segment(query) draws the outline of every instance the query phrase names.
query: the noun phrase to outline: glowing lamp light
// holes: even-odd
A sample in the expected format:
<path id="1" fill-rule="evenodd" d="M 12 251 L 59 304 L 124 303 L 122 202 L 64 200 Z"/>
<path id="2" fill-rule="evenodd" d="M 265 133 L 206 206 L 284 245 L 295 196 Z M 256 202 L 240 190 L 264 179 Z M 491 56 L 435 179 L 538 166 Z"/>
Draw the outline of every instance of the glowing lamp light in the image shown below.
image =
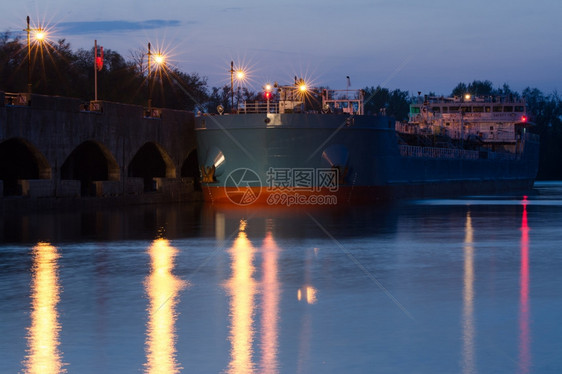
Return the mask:
<path id="1" fill-rule="evenodd" d="M 157 54 L 154 56 L 154 60 L 156 64 L 161 65 L 165 62 L 165 57 L 161 54 Z"/>
<path id="2" fill-rule="evenodd" d="M 471 99 L 471 95 L 469 94 L 465 94 L 464 98 L 466 99 L 464 100 L 470 100 Z"/>
<path id="3" fill-rule="evenodd" d="M 245 78 L 245 74 L 244 71 L 240 70 L 236 72 L 236 77 L 238 80 L 242 80 Z"/>
<path id="4" fill-rule="evenodd" d="M 527 115 L 526 117 L 525 115 L 521 117 L 521 122 L 527 122 Z"/>
<path id="5" fill-rule="evenodd" d="M 41 42 L 45 40 L 46 38 L 46 32 L 42 30 L 37 30 L 34 35 L 34 39 L 37 41 Z"/>
<path id="6" fill-rule="evenodd" d="M 299 91 L 301 92 L 305 92 L 307 91 L 307 87 L 306 84 L 303 84 L 299 85 Z"/>
<path id="7" fill-rule="evenodd" d="M 271 84 L 266 84 L 264 87 L 264 97 L 266 100 L 270 100 L 272 97 L 272 91 L 271 93 L 272 88 Z"/>

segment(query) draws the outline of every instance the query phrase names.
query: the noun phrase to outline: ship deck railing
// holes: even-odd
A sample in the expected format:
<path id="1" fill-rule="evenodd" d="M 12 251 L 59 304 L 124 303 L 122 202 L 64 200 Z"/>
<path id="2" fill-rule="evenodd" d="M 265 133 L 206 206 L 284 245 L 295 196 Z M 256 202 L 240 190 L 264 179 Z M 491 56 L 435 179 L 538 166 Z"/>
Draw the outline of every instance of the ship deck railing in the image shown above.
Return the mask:
<path id="1" fill-rule="evenodd" d="M 424 158 L 443 159 L 452 159 L 475 160 L 480 159 L 503 160 L 515 160 L 520 156 L 519 154 L 504 152 L 496 152 L 484 150 L 477 151 L 473 150 L 466 150 L 455 148 L 446 148 L 426 147 L 406 145 L 400 145 L 399 147 L 401 156 L 406 157 Z"/>
<path id="2" fill-rule="evenodd" d="M 464 150 L 455 148 L 446 148 L 426 147 L 406 145 L 400 145 L 400 154 L 405 157 L 441 158 L 448 159 L 479 159 L 479 151 Z"/>
<path id="3" fill-rule="evenodd" d="M 269 103 L 262 101 L 257 101 L 253 102 L 245 102 L 238 107 L 238 113 L 242 114 L 261 113 L 279 113 L 279 103 L 275 101 L 270 101 Z"/>
<path id="4" fill-rule="evenodd" d="M 511 95 L 505 96 L 492 96 L 472 96 L 468 99 L 466 99 L 462 96 L 447 97 L 441 96 L 419 96 L 413 99 L 411 103 L 414 104 L 442 104 L 465 103 L 471 103 L 475 104 L 482 103 L 514 104 L 525 104 L 525 100 L 516 96 Z"/>
<path id="5" fill-rule="evenodd" d="M 424 114 L 420 113 L 409 113 L 410 122 L 436 121 L 441 120 L 448 122 L 460 122 L 461 120 L 465 122 L 469 121 L 472 123 L 505 122 L 516 122 L 523 121 L 522 117 L 526 117 L 526 112 L 474 112 L 462 113 L 458 110 L 445 113 L 436 112 L 438 113 L 429 112 Z"/>

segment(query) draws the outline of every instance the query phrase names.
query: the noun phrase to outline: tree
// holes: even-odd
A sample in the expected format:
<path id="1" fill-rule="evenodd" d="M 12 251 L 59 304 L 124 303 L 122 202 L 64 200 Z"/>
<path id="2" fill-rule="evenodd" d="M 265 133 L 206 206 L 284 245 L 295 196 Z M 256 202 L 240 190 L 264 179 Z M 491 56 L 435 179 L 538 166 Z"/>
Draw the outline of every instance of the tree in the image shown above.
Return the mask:
<path id="1" fill-rule="evenodd" d="M 475 80 L 467 85 L 461 82 L 454 88 L 452 92 L 452 96 L 458 96 L 462 97 L 467 93 L 473 96 L 490 96 L 494 94 L 493 83 L 487 80 L 483 81 Z"/>
<path id="2" fill-rule="evenodd" d="M 26 91 L 26 67 L 24 64 L 26 53 L 24 46 L 17 35 L 12 41 L 11 36 L 7 31 L 0 35 L 0 89 L 10 92 L 22 92 Z"/>
<path id="3" fill-rule="evenodd" d="M 408 117 L 410 100 L 408 91 L 402 91 L 398 89 L 389 92 L 389 89 L 378 86 L 376 87 L 367 87 L 364 89 L 365 97 L 364 109 L 366 114 L 374 114 L 379 113 L 383 110 L 388 115 L 394 116 L 398 120 L 403 120 Z"/>
<path id="4" fill-rule="evenodd" d="M 537 125 L 530 130 L 540 135 L 541 141 L 539 164 L 540 165 L 538 179 L 554 179 L 558 180 L 562 179 L 562 168 L 559 163 L 562 158 L 562 149 L 559 144 L 562 144 L 562 101 L 560 97 L 556 92 L 550 95 L 545 96 L 538 88 L 528 88 L 523 90 L 522 95 L 526 102 L 531 116 L 531 120 Z"/>
<path id="5" fill-rule="evenodd" d="M 209 113 L 217 113 L 217 108 L 220 104 L 223 107 L 225 112 L 230 112 L 232 108 L 231 107 L 231 91 L 229 85 L 225 85 L 222 87 L 213 87 L 208 99 L 206 106 L 205 111 Z"/>
<path id="6" fill-rule="evenodd" d="M 157 79 L 158 82 L 153 93 L 153 102 L 155 106 L 159 106 L 192 111 L 204 111 L 208 100 L 208 95 L 206 89 L 206 78 L 202 78 L 197 74 L 187 74 L 182 72 L 177 69 L 165 70 Z"/>
<path id="7" fill-rule="evenodd" d="M 31 57 L 33 93 L 74 97 L 87 101 L 94 99 L 94 49 L 73 51 L 63 38 L 55 42 L 44 42 L 41 47 L 35 46 L 32 50 Z M 102 100 L 141 105 L 146 105 L 149 96 L 147 79 L 142 62 L 144 57 L 142 53 L 133 54 L 133 61 L 127 61 L 118 53 L 107 48 L 104 52 L 104 66 L 98 73 L 98 98 Z M 150 77 L 154 85 L 154 105 L 176 109 L 191 110 L 204 106 L 208 99 L 206 79 L 194 74 L 186 74 L 174 68 L 167 68 Z M 16 36 L 13 40 L 8 32 L 0 35 L 0 90 L 11 92 L 27 92 L 27 46 Z"/>

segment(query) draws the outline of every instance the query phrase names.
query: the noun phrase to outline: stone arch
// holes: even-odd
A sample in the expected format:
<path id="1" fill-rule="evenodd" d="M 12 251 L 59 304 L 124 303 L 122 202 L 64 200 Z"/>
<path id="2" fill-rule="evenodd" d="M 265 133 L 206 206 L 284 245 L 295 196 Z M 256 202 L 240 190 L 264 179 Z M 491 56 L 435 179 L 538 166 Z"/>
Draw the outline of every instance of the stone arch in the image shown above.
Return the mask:
<path id="1" fill-rule="evenodd" d="M 193 149 L 188 156 L 184 161 L 181 168 L 181 177 L 193 178 L 194 186 L 195 191 L 201 191 L 201 181 L 197 151 L 196 149 Z"/>
<path id="2" fill-rule="evenodd" d="M 12 138 L 0 143 L 0 178 L 3 182 L 3 194 L 7 196 L 10 195 L 20 195 L 21 193 L 18 182 L 20 180 L 35 179 L 51 179 L 52 170 L 45 156 L 30 142 L 22 138 Z"/>
<path id="3" fill-rule="evenodd" d="M 98 142 L 90 140 L 82 143 L 71 152 L 64 162 L 61 168 L 61 180 L 80 180 L 81 192 L 82 196 L 90 194 L 90 184 L 95 181 L 118 181 L 120 177 L 119 165 L 109 150 L 102 144 Z"/>
<path id="4" fill-rule="evenodd" d="M 159 145 L 153 142 L 146 142 L 135 154 L 128 167 L 128 176 L 131 177 L 143 178 L 145 191 L 150 191 L 154 190 L 154 178 L 176 178 L 176 168 L 171 158 L 165 150 Z"/>

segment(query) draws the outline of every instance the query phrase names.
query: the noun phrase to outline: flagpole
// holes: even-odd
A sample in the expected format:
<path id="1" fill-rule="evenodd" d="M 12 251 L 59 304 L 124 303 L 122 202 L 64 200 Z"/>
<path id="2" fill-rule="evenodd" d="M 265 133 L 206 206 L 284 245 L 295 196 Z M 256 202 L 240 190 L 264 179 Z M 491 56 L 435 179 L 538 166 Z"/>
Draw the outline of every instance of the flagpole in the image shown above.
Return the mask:
<path id="1" fill-rule="evenodd" d="M 97 40 L 95 40 L 94 49 L 94 71 L 95 91 L 95 101 L 99 100 L 98 99 L 98 94 L 97 75 L 98 70 L 97 61 Z"/>

